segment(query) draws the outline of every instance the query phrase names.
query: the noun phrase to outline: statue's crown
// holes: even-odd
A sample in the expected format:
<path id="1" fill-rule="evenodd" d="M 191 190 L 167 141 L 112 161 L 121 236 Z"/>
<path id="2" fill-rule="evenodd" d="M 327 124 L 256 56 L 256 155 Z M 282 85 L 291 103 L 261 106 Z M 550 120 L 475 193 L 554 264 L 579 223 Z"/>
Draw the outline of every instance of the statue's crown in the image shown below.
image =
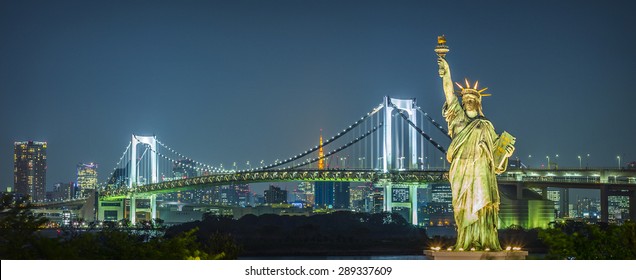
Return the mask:
<path id="1" fill-rule="evenodd" d="M 464 87 L 460 84 L 456 82 L 455 84 L 459 87 L 460 90 L 456 91 L 463 97 L 465 95 L 470 94 L 468 95 L 473 95 L 479 99 L 484 96 L 491 96 L 491 94 L 485 93 L 484 92 L 489 88 L 478 89 L 478 81 L 475 82 L 474 86 L 471 87 L 468 80 L 466 78 L 465 81 L 466 87 Z"/>

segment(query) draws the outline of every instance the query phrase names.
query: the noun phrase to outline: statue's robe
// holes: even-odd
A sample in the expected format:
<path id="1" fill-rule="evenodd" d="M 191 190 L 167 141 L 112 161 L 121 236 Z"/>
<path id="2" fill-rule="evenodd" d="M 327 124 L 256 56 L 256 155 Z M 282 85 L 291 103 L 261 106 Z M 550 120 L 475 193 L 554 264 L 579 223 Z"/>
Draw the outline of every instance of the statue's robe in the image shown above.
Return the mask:
<path id="1" fill-rule="evenodd" d="M 473 248 L 480 250 L 488 249 L 496 251 L 501 249 L 497 234 L 498 216 L 500 200 L 497 183 L 496 175 L 504 171 L 507 164 L 507 159 L 502 168 L 498 168 L 493 161 L 493 151 L 496 146 L 498 137 L 491 122 L 481 115 L 474 118 L 469 118 L 456 97 L 450 104 L 444 104 L 443 114 L 447 122 L 452 140 L 447 153 L 447 159 L 450 163 L 449 178 L 451 184 L 454 215 L 458 232 L 457 242 L 453 250 L 469 250 Z"/>

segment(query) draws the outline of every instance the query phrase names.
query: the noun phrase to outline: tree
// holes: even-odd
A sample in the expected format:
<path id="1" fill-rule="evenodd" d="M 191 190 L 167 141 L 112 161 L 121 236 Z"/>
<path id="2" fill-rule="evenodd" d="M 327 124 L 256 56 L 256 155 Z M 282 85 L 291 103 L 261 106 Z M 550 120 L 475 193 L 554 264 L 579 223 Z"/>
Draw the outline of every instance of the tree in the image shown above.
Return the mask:
<path id="1" fill-rule="evenodd" d="M 0 258 L 5 259 L 28 259 L 38 255 L 34 247 L 38 238 L 35 234 L 36 231 L 44 227 L 48 220 L 40 215 L 35 215 L 30 211 L 31 207 L 27 197 L 19 198 L 11 194 L 3 195 L 0 207 Z"/>
<path id="2" fill-rule="evenodd" d="M 549 248 L 546 258 L 551 259 L 580 259 L 599 260 L 622 259 L 636 259 L 636 222 L 627 222 L 622 225 L 592 224 L 588 224 L 572 222 L 555 224 L 553 228 L 542 230 L 539 233 L 539 237 Z"/>

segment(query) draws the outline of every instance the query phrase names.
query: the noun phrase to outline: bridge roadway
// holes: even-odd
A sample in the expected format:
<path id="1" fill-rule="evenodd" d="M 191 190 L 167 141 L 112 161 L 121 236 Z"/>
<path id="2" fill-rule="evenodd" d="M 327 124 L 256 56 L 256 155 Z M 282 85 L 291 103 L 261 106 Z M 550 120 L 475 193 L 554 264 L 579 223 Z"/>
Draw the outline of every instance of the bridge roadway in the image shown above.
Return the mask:
<path id="1" fill-rule="evenodd" d="M 147 195 L 165 193 L 193 189 L 206 186 L 214 186 L 232 184 L 243 184 L 265 182 L 314 181 L 376 182 L 383 181 L 395 183 L 423 183 L 448 181 L 447 170 L 415 170 L 393 171 L 384 174 L 381 170 L 362 170 L 349 169 L 345 170 L 333 169 L 322 170 L 312 169 L 304 169 L 298 170 L 289 169 L 285 170 L 264 170 L 233 173 L 216 174 L 162 182 L 138 186 L 131 189 L 125 188 L 114 188 L 100 191 L 100 199 L 111 200 L 125 198 L 132 194 L 139 195 Z M 521 183 L 526 187 L 552 187 L 601 189 L 601 186 L 605 186 L 609 189 L 622 189 L 631 190 L 636 189 L 636 169 L 563 169 L 559 170 L 551 169 L 512 169 L 499 176 L 498 180 L 500 184 L 517 184 Z"/>
<path id="2" fill-rule="evenodd" d="M 629 196 L 629 207 L 630 219 L 636 221 L 636 169 L 512 169 L 498 177 L 498 183 L 500 186 L 505 185 L 512 185 L 516 186 L 517 199 L 521 199 L 523 189 L 530 188 L 540 189 L 544 199 L 547 199 L 547 188 L 562 188 L 569 191 L 569 189 L 594 189 L 600 191 L 601 211 L 601 222 L 607 222 L 609 213 L 608 209 L 610 196 Z M 565 217 L 569 216 L 569 210 L 567 206 L 569 203 L 568 191 L 562 199 L 565 207 L 562 207 Z"/>
<path id="3" fill-rule="evenodd" d="M 265 182 L 310 181 L 335 181 L 358 182 L 376 182 L 384 181 L 394 183 L 408 184 L 434 182 L 441 182 L 448 181 L 447 171 L 442 170 L 412 171 L 396 171 L 384 173 L 380 170 L 339 170 L 335 169 L 317 170 L 318 169 L 306 170 L 277 170 L 255 171 L 237 173 L 217 174 L 163 182 L 138 186 L 132 189 L 122 188 L 116 188 L 105 190 L 100 192 L 100 199 L 105 200 L 113 200 L 126 198 L 133 194 L 141 196 L 187 190 L 203 187 L 233 184 L 243 184 Z"/>

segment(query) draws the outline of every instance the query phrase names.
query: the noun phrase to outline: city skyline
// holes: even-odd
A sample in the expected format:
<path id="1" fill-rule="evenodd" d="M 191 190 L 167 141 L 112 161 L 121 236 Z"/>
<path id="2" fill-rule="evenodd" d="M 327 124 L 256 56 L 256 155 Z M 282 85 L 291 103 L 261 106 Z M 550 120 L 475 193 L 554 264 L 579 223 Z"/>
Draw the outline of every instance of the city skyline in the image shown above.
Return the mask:
<path id="1" fill-rule="evenodd" d="M 627 117 L 636 96 L 629 93 L 629 78 L 636 61 L 636 40 L 626 29 L 636 23 L 629 13 L 635 5 L 627 1 L 611 5 L 575 2 L 510 4 L 463 2 L 439 3 L 364 1 L 326 1 L 314 2 L 278 1 L 193 2 L 186 4 L 171 2 L 99 3 L 38 1 L 26 3 L 0 3 L 0 35 L 7 42 L 0 45 L 0 86 L 2 123 L 0 145 L 0 187 L 13 186 L 13 146 L 15 141 L 47 141 L 47 187 L 74 179 L 78 162 L 99 163 L 99 182 L 104 182 L 133 134 L 155 135 L 186 155 L 200 162 L 227 166 L 286 158 L 317 144 L 321 128 L 324 137 L 330 137 L 380 103 L 385 95 L 402 98 L 416 97 L 421 108 L 440 122 L 443 97 L 434 51 L 437 35 L 446 34 L 450 48 L 448 59 L 457 82 L 466 77 L 490 89 L 493 96 L 484 99 L 484 115 L 496 122 L 496 132 L 508 131 L 518 138 L 515 156 L 534 168 L 555 161 L 562 167 L 617 167 L 636 160 L 633 144 L 636 134 Z"/>

